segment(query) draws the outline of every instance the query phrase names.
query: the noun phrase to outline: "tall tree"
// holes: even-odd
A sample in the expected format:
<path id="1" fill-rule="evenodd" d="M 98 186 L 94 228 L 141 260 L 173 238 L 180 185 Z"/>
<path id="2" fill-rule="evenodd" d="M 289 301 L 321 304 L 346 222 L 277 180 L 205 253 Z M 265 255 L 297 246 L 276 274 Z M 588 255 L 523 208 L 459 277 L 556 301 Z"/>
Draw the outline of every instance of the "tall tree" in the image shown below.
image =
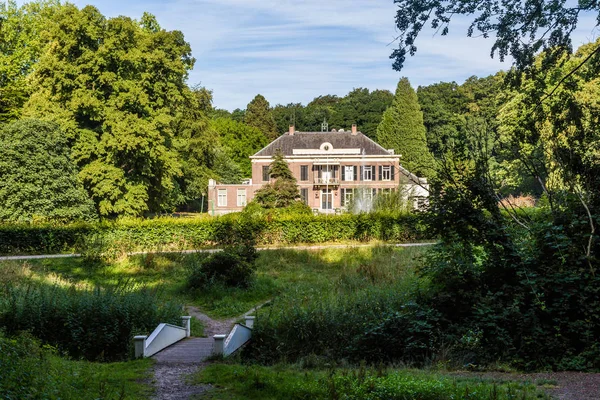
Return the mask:
<path id="1" fill-rule="evenodd" d="M 377 129 L 377 141 L 386 148 L 394 149 L 396 153 L 401 155 L 401 162 L 409 171 L 422 176 L 430 176 L 432 172 L 433 159 L 427 147 L 426 133 L 422 115 L 416 94 L 407 78 L 402 78 L 398 84 L 392 105 L 384 112 L 382 120 Z"/>
<path id="2" fill-rule="evenodd" d="M 168 32 L 160 28 L 153 15 L 145 14 L 140 23 L 124 16 L 107 19 L 95 8 L 89 5 L 80 10 L 67 2 L 48 25 L 46 34 L 51 45 L 47 47 L 33 73 L 32 84 L 36 91 L 25 106 L 25 114 L 55 121 L 61 125 L 73 145 L 73 156 L 82 170 L 80 174 L 102 216 L 139 215 L 148 210 L 159 211 L 171 205 L 171 193 L 176 187 L 175 178 L 181 174 L 181 166 L 174 148 L 175 122 L 179 111 L 186 103 L 186 77 L 194 62 L 189 45 L 179 31 Z"/>
<path id="3" fill-rule="evenodd" d="M 171 201 L 172 207 L 185 203 L 188 207 L 191 203 L 198 204 L 207 194 L 207 187 L 209 178 L 215 178 L 213 168 L 216 161 L 216 149 L 219 145 L 218 134 L 211 129 L 208 115 L 212 112 L 212 93 L 204 87 L 194 87 L 185 92 L 185 107 L 181 108 L 174 121 L 174 147 L 178 153 L 178 159 L 182 166 L 182 175 L 176 178 L 177 185 L 171 193 Z"/>
<path id="4" fill-rule="evenodd" d="M 258 94 L 247 106 L 244 121 L 246 124 L 260 129 L 269 140 L 274 140 L 279 136 L 276 125 L 269 103 L 264 96 Z"/>
<path id="5" fill-rule="evenodd" d="M 290 169 L 281 152 L 277 152 L 274 156 L 273 161 L 269 168 L 269 172 L 270 176 L 273 181 L 262 186 L 255 194 L 254 201 L 265 208 L 282 208 L 290 206 L 300 200 L 300 194 L 298 189 L 297 182 Z"/>
<path id="6" fill-rule="evenodd" d="M 78 176 L 76 167 L 71 159 L 67 140 L 56 124 L 32 119 L 19 121 L 6 125 L 0 132 L 0 204 L 0 221 L 21 222 L 31 222 L 37 219 L 68 222 L 78 220 L 90 221 L 97 218 L 93 202 L 89 198 Z"/>
<path id="7" fill-rule="evenodd" d="M 267 145 L 269 141 L 263 133 L 257 128 L 226 118 L 219 118 L 211 121 L 211 129 L 217 133 L 221 143 L 226 151 L 230 156 L 239 166 L 242 174 L 247 177 L 251 177 L 251 163 L 249 157 Z"/>
<path id="8" fill-rule="evenodd" d="M 30 91 L 28 77 L 40 56 L 43 48 L 47 41 L 43 32 L 61 6 L 59 0 L 32 1 L 19 7 L 15 1 L 12 0 L 0 3 L 0 123 L 16 119 L 20 116 L 22 107 L 29 95 Z"/>

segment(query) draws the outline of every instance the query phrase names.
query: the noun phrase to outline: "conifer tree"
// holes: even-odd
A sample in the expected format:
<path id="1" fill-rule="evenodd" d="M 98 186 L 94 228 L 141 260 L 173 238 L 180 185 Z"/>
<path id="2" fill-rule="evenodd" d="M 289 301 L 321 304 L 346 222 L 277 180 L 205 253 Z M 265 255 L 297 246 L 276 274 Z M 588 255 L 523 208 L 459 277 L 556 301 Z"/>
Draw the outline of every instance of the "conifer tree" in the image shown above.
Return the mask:
<path id="1" fill-rule="evenodd" d="M 281 152 L 278 151 L 274 156 L 274 159 L 269 168 L 269 172 L 270 176 L 274 181 L 265 185 L 256 192 L 255 197 L 255 201 L 262 206 L 266 208 L 279 208 L 288 207 L 300 199 L 300 196 L 296 180 L 291 171 Z"/>
<path id="2" fill-rule="evenodd" d="M 244 121 L 246 124 L 257 128 L 261 130 L 267 138 L 271 141 L 277 138 L 278 134 L 275 120 L 268 101 L 262 95 L 258 94 L 247 106 Z"/>
<path id="3" fill-rule="evenodd" d="M 433 158 L 427 147 L 426 130 L 423 121 L 423 117 L 416 94 L 407 78 L 402 78 L 398 84 L 393 103 L 384 113 L 383 118 L 377 129 L 377 141 L 386 148 L 394 149 L 396 153 L 402 155 L 401 164 L 411 172 L 421 176 L 431 175 Z"/>

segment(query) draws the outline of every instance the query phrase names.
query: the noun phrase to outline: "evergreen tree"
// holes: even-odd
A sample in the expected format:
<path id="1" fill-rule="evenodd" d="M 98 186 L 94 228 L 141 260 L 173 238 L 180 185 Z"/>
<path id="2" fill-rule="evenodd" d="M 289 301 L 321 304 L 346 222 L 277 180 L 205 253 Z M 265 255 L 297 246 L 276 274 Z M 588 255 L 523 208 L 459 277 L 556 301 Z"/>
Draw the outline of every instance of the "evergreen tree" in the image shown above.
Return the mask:
<path id="1" fill-rule="evenodd" d="M 43 219 L 67 222 L 78 220 L 90 221 L 96 219 L 94 207 L 77 175 L 77 169 L 71 159 L 66 139 L 56 124 L 37 120 L 23 120 L 6 125 L 0 132 L 0 221 L 21 222 L 31 222 L 37 219 Z"/>
<path id="2" fill-rule="evenodd" d="M 416 93 L 412 88 L 407 78 L 402 78 L 398 84 L 393 103 L 384 113 L 383 118 L 377 129 L 377 141 L 386 148 L 394 149 L 396 153 L 402 155 L 401 164 L 410 171 L 421 176 L 429 176 L 432 172 L 433 158 L 427 147 L 426 132 L 423 122 L 423 115 L 420 109 Z"/>
<path id="3" fill-rule="evenodd" d="M 300 194 L 298 189 L 297 182 L 290 169 L 281 152 L 276 152 L 274 159 L 270 166 L 269 171 L 270 177 L 275 181 L 266 184 L 255 193 L 254 201 L 266 208 L 282 208 L 290 206 L 300 199 Z"/>
<path id="4" fill-rule="evenodd" d="M 277 130 L 275 120 L 268 101 L 262 95 L 258 94 L 247 106 L 245 114 L 244 121 L 246 124 L 260 129 L 269 140 L 274 140 L 279 136 Z"/>

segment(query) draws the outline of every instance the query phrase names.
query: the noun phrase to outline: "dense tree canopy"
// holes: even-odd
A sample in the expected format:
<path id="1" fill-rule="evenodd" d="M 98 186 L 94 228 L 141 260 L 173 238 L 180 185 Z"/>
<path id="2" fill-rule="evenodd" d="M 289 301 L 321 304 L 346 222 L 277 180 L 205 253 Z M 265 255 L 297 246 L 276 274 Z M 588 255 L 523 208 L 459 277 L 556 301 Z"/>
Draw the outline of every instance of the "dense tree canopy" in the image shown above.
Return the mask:
<path id="1" fill-rule="evenodd" d="M 211 121 L 211 127 L 218 135 L 222 144 L 227 150 L 231 156 L 232 160 L 240 166 L 242 174 L 246 177 L 251 177 L 251 163 L 249 157 L 254 154 L 267 145 L 269 141 L 260 129 L 230 119 L 224 118 L 218 118 Z"/>
<path id="2" fill-rule="evenodd" d="M 386 90 L 378 90 L 370 91 L 365 88 L 358 88 L 353 90 L 344 97 L 339 97 L 331 95 L 317 97 L 306 106 L 299 103 L 291 103 L 285 106 L 281 105 L 274 107 L 273 111 L 279 132 L 285 132 L 291 124 L 295 125 L 296 129 L 302 131 L 321 131 L 321 126 L 324 121 L 328 123 L 328 129 L 350 129 L 352 124 L 356 124 L 363 133 L 369 137 L 375 139 L 377 127 L 381 121 L 383 113 L 391 104 L 393 99 L 393 94 Z"/>
<path id="3" fill-rule="evenodd" d="M 244 122 L 248 125 L 259 129 L 269 140 L 273 140 L 279 136 L 282 132 L 277 132 L 277 127 L 269 103 L 264 96 L 258 94 L 248 105 L 244 117 Z M 235 114 L 237 110 L 233 112 Z"/>
<path id="4" fill-rule="evenodd" d="M 153 16 L 146 14 L 139 23 L 127 17 L 106 18 L 94 7 L 88 6 L 80 10 L 71 4 L 65 4 L 46 27 L 49 45 L 37 64 L 31 79 L 36 89 L 25 107 L 25 114 L 58 122 L 64 130 L 73 144 L 73 157 L 81 168 L 80 175 L 103 216 L 126 214 L 137 215 L 147 210 L 158 211 L 169 205 L 170 195 L 175 187 L 175 178 L 181 174 L 181 166 L 173 146 L 174 133 L 174 121 L 180 108 L 184 105 L 188 91 L 185 80 L 194 63 L 189 45 L 178 31 L 168 32 L 160 28 Z"/>
<path id="5" fill-rule="evenodd" d="M 402 78 L 398 84 L 392 105 L 384 112 L 382 120 L 377 129 L 377 141 L 386 148 L 394 149 L 396 153 L 401 155 L 401 164 L 410 171 L 420 176 L 429 176 L 432 172 L 433 159 L 427 147 L 426 132 L 423 122 L 423 117 L 416 94 L 407 78 Z"/>
<path id="6" fill-rule="evenodd" d="M 27 78 L 33 67 L 39 58 L 47 39 L 43 33 L 48 23 L 58 10 L 60 5 L 58 0 L 49 0 L 41 2 L 27 3 L 19 8 L 14 0 L 9 1 L 0 3 L 0 122 L 14 120 L 20 116 L 21 108 L 28 97 L 30 90 Z"/>
<path id="7" fill-rule="evenodd" d="M 65 221 L 81 220 L 89 221 L 97 218 L 93 203 L 88 197 L 78 176 L 76 167 L 70 157 L 68 143 L 63 133 L 56 124 L 37 120 L 21 120 L 4 126 L 0 131 L 0 194 L 0 221 L 21 222 L 29 222 L 42 220 Z"/>

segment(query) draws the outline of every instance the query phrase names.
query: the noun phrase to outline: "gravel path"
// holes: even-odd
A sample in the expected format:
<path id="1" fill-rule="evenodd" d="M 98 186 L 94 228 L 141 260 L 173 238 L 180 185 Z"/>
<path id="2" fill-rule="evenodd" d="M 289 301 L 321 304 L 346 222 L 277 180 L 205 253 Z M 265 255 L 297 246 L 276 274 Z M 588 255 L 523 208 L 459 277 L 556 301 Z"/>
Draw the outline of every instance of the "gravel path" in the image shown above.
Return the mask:
<path id="1" fill-rule="evenodd" d="M 540 388 L 553 397 L 560 400 L 596 400 L 600 399 L 600 374 L 596 373 L 564 372 L 534 373 L 530 374 L 508 373 L 480 373 L 458 372 L 451 375 L 470 377 L 490 378 L 501 380 L 507 380 L 528 381 L 536 383 L 541 383 Z"/>

